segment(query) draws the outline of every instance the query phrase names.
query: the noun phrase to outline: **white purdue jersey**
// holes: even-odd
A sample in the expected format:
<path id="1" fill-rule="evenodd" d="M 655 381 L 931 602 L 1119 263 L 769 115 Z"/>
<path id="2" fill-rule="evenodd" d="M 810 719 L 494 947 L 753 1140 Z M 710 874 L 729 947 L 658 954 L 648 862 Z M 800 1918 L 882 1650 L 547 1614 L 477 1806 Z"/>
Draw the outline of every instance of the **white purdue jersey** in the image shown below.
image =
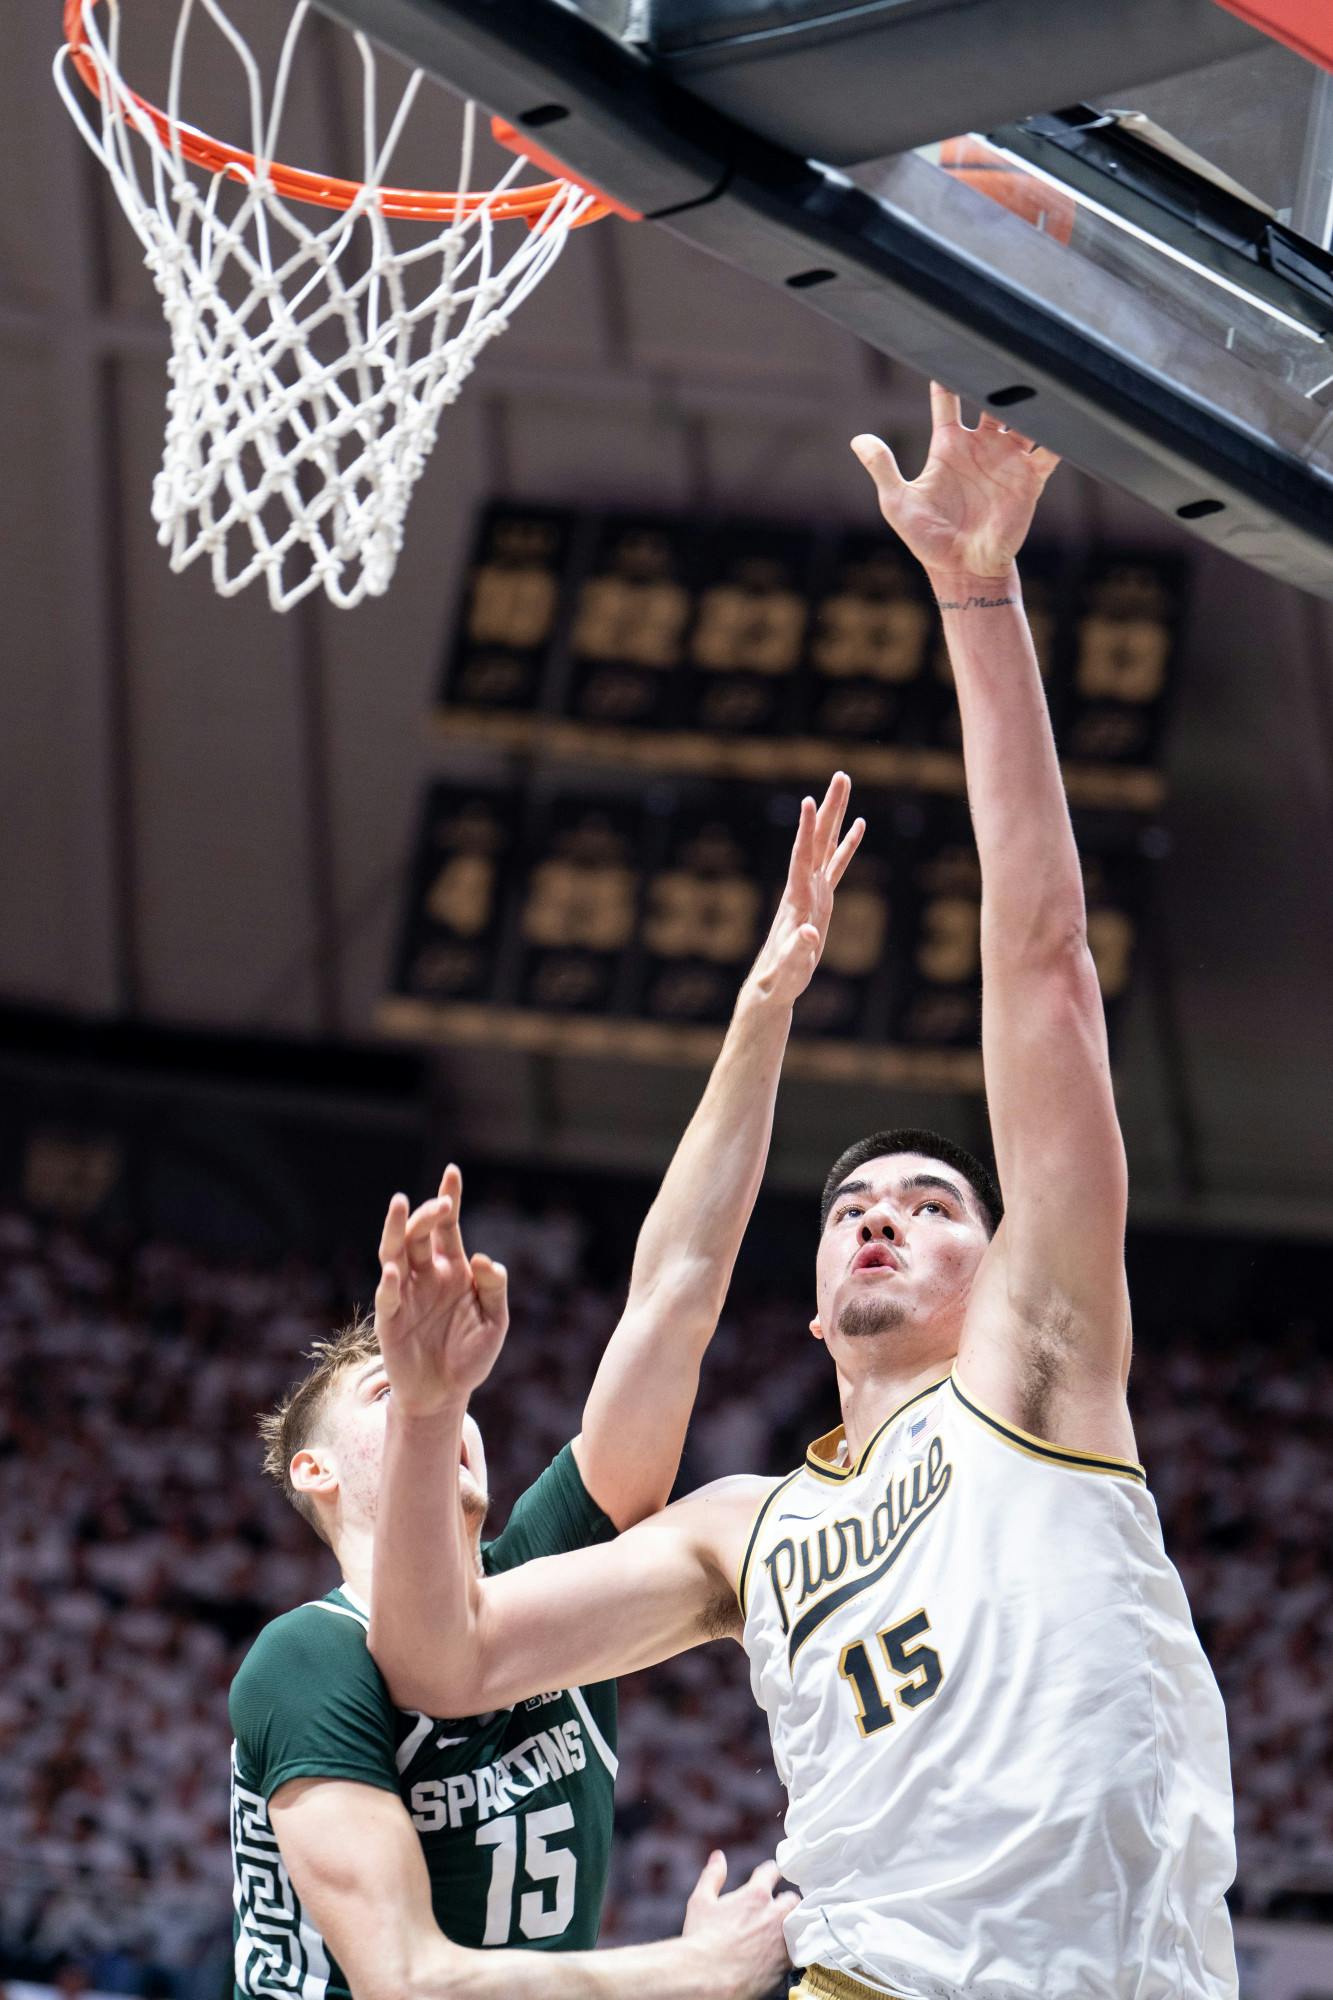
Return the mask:
<path id="1" fill-rule="evenodd" d="M 1051 1446 L 997 1419 L 951 1377 L 916 1396 L 879 1429 L 854 1464 L 840 1465 L 841 1430 L 811 1447 L 805 1465 L 771 1493 L 754 1526 L 738 1583 L 753 1690 L 769 1719 L 775 1762 L 790 1799 L 778 1863 L 803 1894 L 786 1930 L 793 1963 L 833 1968 L 907 2000 L 1234 2000 L 1238 1979 L 1224 1895 L 1235 1869 L 1225 1714 L 1139 1466 Z"/>

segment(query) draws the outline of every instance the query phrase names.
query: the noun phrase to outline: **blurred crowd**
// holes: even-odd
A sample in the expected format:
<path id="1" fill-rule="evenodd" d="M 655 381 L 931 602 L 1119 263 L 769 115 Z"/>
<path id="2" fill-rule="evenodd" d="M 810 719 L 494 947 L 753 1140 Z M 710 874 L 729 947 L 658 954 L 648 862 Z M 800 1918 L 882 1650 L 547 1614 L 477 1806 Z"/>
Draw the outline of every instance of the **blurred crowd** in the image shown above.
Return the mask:
<path id="1" fill-rule="evenodd" d="M 335 1283 L 300 1261 L 265 1270 L 220 1264 L 165 1242 L 109 1253 L 70 1232 L 0 1212 L 0 1976 L 42 1975 L 75 1958 L 100 1990 L 213 2000 L 225 1981 L 230 1935 L 227 1684 L 263 1622 L 336 1582 L 329 1553 L 259 1475 L 254 1419 L 299 1369 L 301 1352 L 346 1310 Z M 1249 1914 L 1333 1914 L 1333 1576 L 1333 1346 L 1328 1327 L 1283 1323 L 1141 1336 L 1133 1399 L 1142 1457 L 1229 1708 L 1238 1803 L 1239 1907 Z M 673 1932 L 708 1849 L 723 1846 L 736 1872 L 773 1853 L 783 1805 L 739 1649 L 723 1641 L 623 1685 L 618 1845 L 604 1937 L 618 1942 Z M 569 1208 L 535 1220 L 494 1202 L 470 1215 L 470 1238 L 510 1264 L 515 1310 L 509 1348 L 477 1411 L 486 1436 L 497 1518 L 579 1425 L 582 1400 L 620 1301 L 582 1279 L 582 1224 Z M 826 1361 L 790 1305 L 759 1299 L 730 1308 L 711 1352 L 682 1477 L 687 1486 L 736 1469 L 789 1469 L 810 1437 L 835 1419 Z"/>

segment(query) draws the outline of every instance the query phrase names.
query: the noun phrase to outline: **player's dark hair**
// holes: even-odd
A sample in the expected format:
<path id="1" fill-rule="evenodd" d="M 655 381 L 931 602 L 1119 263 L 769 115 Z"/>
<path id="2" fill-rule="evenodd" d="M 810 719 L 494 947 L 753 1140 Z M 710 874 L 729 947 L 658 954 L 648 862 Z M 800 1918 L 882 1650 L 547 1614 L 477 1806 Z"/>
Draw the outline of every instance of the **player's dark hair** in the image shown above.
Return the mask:
<path id="1" fill-rule="evenodd" d="M 368 1361 L 379 1351 L 372 1315 L 362 1315 L 328 1339 L 314 1342 L 307 1357 L 313 1364 L 304 1376 L 292 1384 L 274 1409 L 258 1416 L 258 1430 L 263 1446 L 263 1471 L 277 1483 L 287 1500 L 327 1544 L 329 1539 L 312 1498 L 294 1487 L 290 1474 L 291 1461 L 298 1451 L 319 1440 L 330 1394 L 347 1367 Z"/>
<path id="2" fill-rule="evenodd" d="M 849 1146 L 834 1163 L 824 1183 L 820 1211 L 820 1232 L 824 1230 L 837 1190 L 856 1169 L 873 1159 L 905 1153 L 924 1154 L 949 1166 L 965 1178 L 987 1220 L 988 1234 L 993 1236 L 1003 1215 L 1003 1201 L 997 1181 L 984 1164 L 967 1150 L 939 1134 L 924 1129 L 900 1128 L 873 1133 Z"/>

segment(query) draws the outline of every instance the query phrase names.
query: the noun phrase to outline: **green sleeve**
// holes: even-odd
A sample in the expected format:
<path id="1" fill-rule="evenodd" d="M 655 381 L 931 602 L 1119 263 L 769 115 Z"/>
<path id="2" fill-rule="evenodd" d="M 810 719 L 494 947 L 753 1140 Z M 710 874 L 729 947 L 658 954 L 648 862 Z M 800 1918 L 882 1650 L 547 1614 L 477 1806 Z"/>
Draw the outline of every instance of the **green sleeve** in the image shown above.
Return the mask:
<path id="1" fill-rule="evenodd" d="M 394 1713 L 386 1687 L 368 1651 L 361 1621 L 320 1604 L 307 1604 L 265 1627 L 243 1662 L 230 1690 L 229 1710 L 237 1747 L 237 1765 L 245 1783 L 267 1800 L 284 1782 L 299 1777 L 346 1778 L 397 1793 Z"/>
<path id="2" fill-rule="evenodd" d="M 615 1526 L 590 1496 L 581 1478 L 571 1445 L 566 1445 L 543 1473 L 519 1498 L 501 1535 L 483 1549 L 484 1566 L 489 1573 L 508 1569 L 536 1557 L 567 1552 L 615 1538 Z"/>

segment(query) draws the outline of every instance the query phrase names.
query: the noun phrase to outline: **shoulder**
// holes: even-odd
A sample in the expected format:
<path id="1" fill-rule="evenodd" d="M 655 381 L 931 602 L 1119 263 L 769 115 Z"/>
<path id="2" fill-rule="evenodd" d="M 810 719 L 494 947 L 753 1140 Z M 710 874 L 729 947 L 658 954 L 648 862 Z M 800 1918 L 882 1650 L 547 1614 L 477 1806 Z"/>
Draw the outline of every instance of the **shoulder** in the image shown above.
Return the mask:
<path id="1" fill-rule="evenodd" d="M 789 1479 L 736 1474 L 715 1481 L 672 1503 L 657 1519 L 663 1522 L 673 1522 L 678 1531 L 687 1533 L 730 1583 L 736 1579 L 748 1543 L 758 1520 L 773 1496 Z"/>
<path id="2" fill-rule="evenodd" d="M 672 1503 L 667 1512 L 688 1509 L 702 1514 L 710 1512 L 716 1517 L 748 1512 L 759 1506 L 792 1475 L 776 1477 L 742 1474 L 723 1477 L 695 1490 L 680 1500 Z"/>
<path id="3" fill-rule="evenodd" d="M 975 1330 L 965 1329 L 965 1340 L 950 1381 L 954 1401 L 972 1418 L 1002 1438 L 1048 1449 L 1137 1464 L 1137 1452 L 1124 1381 L 1118 1366 L 1097 1371 L 1065 1343 L 1052 1354 L 1045 1348 L 1027 1349 L 996 1335 L 988 1324 Z"/>
<path id="4" fill-rule="evenodd" d="M 1132 1350 L 1132 1320 L 1123 1246 L 1123 1220 L 1112 1243 L 1082 1245 L 1075 1222 L 1047 1242 L 1047 1223 L 1031 1219 L 1017 1201 L 999 1226 L 974 1276 L 959 1345 L 958 1366 L 988 1399 L 1038 1431 L 1062 1421 L 1057 1405 L 1067 1405 L 1077 1426 L 1090 1420 L 1096 1429 L 1124 1441 L 1126 1397 Z M 1087 1183 L 1084 1207 L 1094 1206 L 1095 1175 Z"/>
<path id="5" fill-rule="evenodd" d="M 573 1444 L 567 1444 L 516 1502 L 503 1532 L 483 1548 L 484 1566 L 488 1572 L 501 1571 L 541 1556 L 565 1553 L 615 1538 L 615 1524 L 604 1514 L 584 1483 Z"/>
<path id="6" fill-rule="evenodd" d="M 366 1621 L 363 1615 L 328 1598 L 304 1604 L 270 1622 L 262 1629 L 244 1659 L 232 1683 L 230 1699 L 233 1722 L 258 1703 L 269 1704 L 300 1689 L 306 1694 L 332 1678 L 365 1673 L 377 1674 L 366 1644 Z"/>
<path id="7" fill-rule="evenodd" d="M 956 1368 L 950 1380 L 952 1436 L 961 1448 L 966 1440 L 981 1449 L 998 1446 L 1044 1468 L 1108 1475 L 1146 1487 L 1147 1474 L 1140 1463 L 1127 1404 L 1113 1385 L 1102 1385 L 1099 1393 L 1083 1398 L 1047 1384 L 1038 1398 L 1027 1397 L 999 1371 L 988 1381 L 984 1371 L 970 1367 L 965 1379 Z M 984 1401 L 976 1383 L 979 1374 L 989 1393 Z M 1011 1460 L 1005 1476 L 1015 1468 Z"/>
<path id="8" fill-rule="evenodd" d="M 228 1707 L 235 1740 L 238 1778 L 266 1799 L 289 1778 L 344 1778 L 386 1789 L 397 1790 L 395 1713 L 385 1684 L 368 1651 L 363 1617 L 331 1598 L 306 1604 L 272 1622 L 261 1632 L 232 1683 Z"/>
<path id="9" fill-rule="evenodd" d="M 309 1601 L 272 1620 L 261 1630 L 242 1665 L 241 1674 L 254 1663 L 256 1669 L 333 1652 L 340 1655 L 365 1650 L 368 1621 L 365 1614 L 330 1598 Z"/>

